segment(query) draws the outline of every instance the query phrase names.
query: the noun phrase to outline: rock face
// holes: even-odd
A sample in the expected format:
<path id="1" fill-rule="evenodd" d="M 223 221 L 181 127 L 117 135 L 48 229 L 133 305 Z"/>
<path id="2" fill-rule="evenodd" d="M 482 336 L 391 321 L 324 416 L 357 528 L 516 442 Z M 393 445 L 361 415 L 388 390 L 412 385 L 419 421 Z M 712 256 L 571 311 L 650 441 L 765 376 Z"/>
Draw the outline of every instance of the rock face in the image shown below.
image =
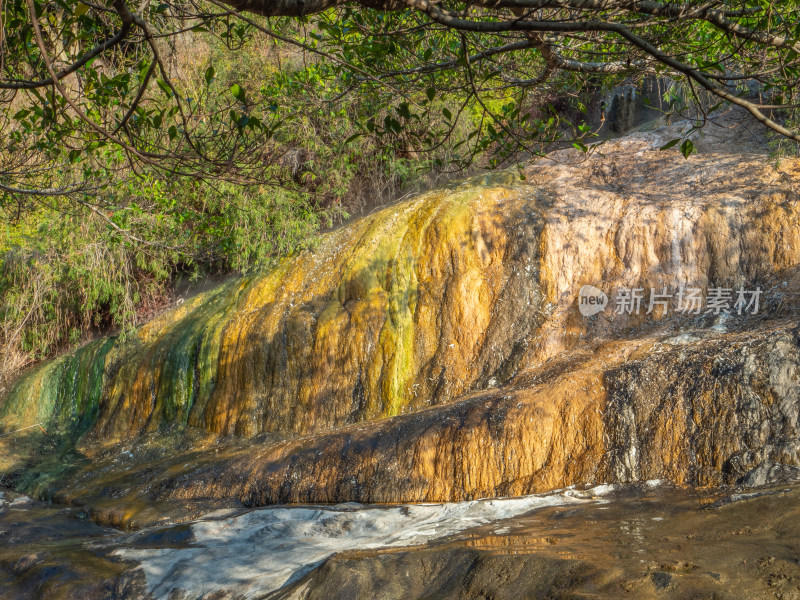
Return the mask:
<path id="1" fill-rule="evenodd" d="M 515 372 L 529 339 L 542 320 L 537 270 L 541 218 L 532 193 L 494 184 L 434 193 L 382 212 L 326 237 L 317 251 L 286 259 L 272 273 L 239 281 L 183 304 L 181 308 L 148 324 L 129 342 L 99 341 L 75 355 L 47 365 L 27 378 L 12 394 L 4 413 L 11 416 L 26 414 L 45 421 L 53 411 L 71 428 L 73 419 L 91 413 L 93 433 L 103 440 L 117 440 L 175 425 L 195 427 L 213 433 L 249 437 L 266 432 L 307 433 L 445 403 L 493 378 L 503 380 Z M 31 388 L 44 400 L 30 404 Z"/>
<path id="2" fill-rule="evenodd" d="M 24 376 L 0 408 L 0 425 L 6 432 L 43 422 L 54 445 L 93 458 L 92 469 L 43 477 L 47 469 L 7 438 L 0 438 L 0 471 L 15 474 L 19 486 L 37 482 L 67 501 L 144 494 L 144 501 L 218 499 L 245 503 L 366 501 L 373 502 L 445 501 L 543 491 L 576 483 L 664 478 L 686 484 L 755 483 L 794 476 L 799 465 L 800 255 L 800 162 L 769 160 L 761 140 L 750 137 L 740 115 L 732 112 L 694 141 L 701 153 L 688 159 L 657 149 L 681 133 L 680 124 L 607 143 L 592 155 L 564 152 L 512 173 L 471 181 L 390 207 L 324 237 L 317 250 L 287 258 L 268 273 L 227 283 L 144 325 L 131 340 L 102 339 Z M 649 289 L 675 295 L 680 285 L 713 296 L 715 287 L 731 289 L 731 314 L 677 314 L 675 305 L 648 307 Z M 585 318 L 578 309 L 578 290 L 595 285 L 611 299 L 604 312 Z M 737 290 L 761 290 L 759 311 L 733 309 Z M 623 292 L 643 288 L 642 309 L 614 313 Z M 27 443 L 36 445 L 42 435 L 32 428 Z M 153 445 L 171 450 L 159 458 Z M 175 432 L 187 433 L 175 446 Z"/>

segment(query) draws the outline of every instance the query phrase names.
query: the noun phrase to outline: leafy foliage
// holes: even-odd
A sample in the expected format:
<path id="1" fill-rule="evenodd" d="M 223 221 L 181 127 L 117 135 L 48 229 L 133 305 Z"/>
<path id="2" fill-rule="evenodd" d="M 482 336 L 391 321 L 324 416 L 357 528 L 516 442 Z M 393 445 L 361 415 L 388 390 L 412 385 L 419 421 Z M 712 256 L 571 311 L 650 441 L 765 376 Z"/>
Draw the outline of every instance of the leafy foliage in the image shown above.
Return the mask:
<path id="1" fill-rule="evenodd" d="M 199 183 L 182 181 L 172 184 L 149 178 L 132 181 L 115 189 L 115 195 L 104 199 L 101 215 L 93 205 L 66 212 L 53 208 L 43 209 L 15 227 L 8 226 L 0 236 L 0 359 L 4 371 L 11 371 L 32 359 L 47 356 L 60 347 L 81 340 L 87 332 L 116 328 L 124 332 L 134 326 L 138 320 L 170 302 L 170 283 L 176 275 L 192 278 L 207 274 L 242 271 L 267 265 L 277 256 L 311 244 L 323 214 L 313 209 L 308 201 L 284 191 L 269 194 L 263 189 L 243 190 L 224 183 L 211 195 Z M 139 243 L 119 234 L 120 228 L 144 242 Z M 161 239 L 171 239 L 171 246 L 148 242 Z"/>

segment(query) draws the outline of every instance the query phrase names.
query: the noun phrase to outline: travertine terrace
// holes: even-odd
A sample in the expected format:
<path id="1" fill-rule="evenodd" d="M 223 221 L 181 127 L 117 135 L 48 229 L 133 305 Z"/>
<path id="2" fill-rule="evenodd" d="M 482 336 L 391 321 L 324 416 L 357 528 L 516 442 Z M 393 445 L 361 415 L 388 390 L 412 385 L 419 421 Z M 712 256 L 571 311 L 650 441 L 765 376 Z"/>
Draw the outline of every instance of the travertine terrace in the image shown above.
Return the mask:
<path id="1" fill-rule="evenodd" d="M 733 111 L 695 137 L 699 153 L 689 159 L 658 149 L 688 126 L 679 123 L 607 142 L 589 156 L 567 150 L 512 171 L 464 182 L 386 208 L 325 236 L 317 250 L 286 258 L 271 272 L 234 281 L 194 298 L 143 326 L 132 341 L 102 339 L 26 374 L 0 408 L 5 431 L 44 421 L 60 452 L 77 452 L 95 462 L 92 473 L 74 465 L 51 472 L 26 451 L 41 433 L 30 433 L 26 443 L 5 440 L 0 468 L 25 487 L 93 505 L 111 521 L 129 521 L 142 500 L 186 502 L 204 500 L 260 505 L 279 502 L 391 502 L 446 501 L 544 491 L 573 484 L 660 478 L 684 484 L 760 483 L 793 476 L 800 466 L 799 418 L 800 162 L 772 159 L 746 119 Z M 597 316 L 583 318 L 577 309 L 577 294 L 582 285 L 596 285 L 611 297 L 622 288 L 762 288 L 758 315 L 614 314 L 613 305 Z"/>

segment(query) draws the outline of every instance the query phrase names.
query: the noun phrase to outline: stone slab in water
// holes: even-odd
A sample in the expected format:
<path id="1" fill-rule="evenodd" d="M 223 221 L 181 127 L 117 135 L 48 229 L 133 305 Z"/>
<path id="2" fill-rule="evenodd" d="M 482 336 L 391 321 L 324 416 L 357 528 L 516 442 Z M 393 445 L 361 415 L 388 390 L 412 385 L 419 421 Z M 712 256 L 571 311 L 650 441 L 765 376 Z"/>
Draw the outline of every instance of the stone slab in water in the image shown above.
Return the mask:
<path id="1" fill-rule="evenodd" d="M 47 599 L 68 598 L 136 600 L 145 597 L 177 599 L 250 597 L 289 600 L 468 598 L 617 598 L 670 599 L 721 597 L 734 600 L 775 597 L 792 598 L 798 594 L 799 486 L 773 487 L 749 494 L 701 493 L 651 483 L 606 489 L 600 496 L 577 492 L 571 502 L 551 502 L 527 513 L 518 499 L 518 511 L 487 513 L 488 521 L 464 525 L 451 518 L 463 514 L 457 504 L 406 508 L 429 511 L 429 525 L 444 525 L 430 542 L 420 538 L 397 544 L 403 521 L 395 529 L 374 517 L 381 511 L 401 514 L 403 507 L 368 507 L 362 506 L 269 508 L 224 515 L 218 513 L 183 525 L 162 525 L 129 535 L 99 527 L 78 510 L 27 502 L 10 509 L 0 506 L 0 525 L 5 542 L 0 548 L 0 596 L 11 598 Z M 318 561 L 309 540 L 330 543 L 331 549 L 347 543 L 346 533 L 336 527 L 343 513 L 354 523 L 372 520 L 376 528 L 358 529 L 376 543 L 363 548 L 355 535 L 349 549 Z M 259 550 L 282 541 L 290 547 L 306 543 L 310 551 L 288 566 L 289 581 L 282 586 L 271 576 L 287 555 Z M 305 527 L 302 519 L 286 520 L 277 514 L 292 510 L 310 514 Z M 194 571 L 201 563 L 191 557 L 213 560 L 215 567 Z M 204 535 L 228 527 L 227 535 Z M 249 542 L 249 552 L 232 542 Z M 335 522 L 326 527 L 326 509 Z M 527 508 L 536 508 L 535 497 Z"/>

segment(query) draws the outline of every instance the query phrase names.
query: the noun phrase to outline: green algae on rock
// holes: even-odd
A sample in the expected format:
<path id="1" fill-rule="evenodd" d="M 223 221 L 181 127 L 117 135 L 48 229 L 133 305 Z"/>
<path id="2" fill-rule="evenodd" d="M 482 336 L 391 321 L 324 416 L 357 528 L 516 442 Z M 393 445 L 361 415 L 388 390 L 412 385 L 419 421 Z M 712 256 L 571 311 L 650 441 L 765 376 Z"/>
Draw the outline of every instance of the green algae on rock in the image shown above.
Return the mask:
<path id="1" fill-rule="evenodd" d="M 373 502 L 438 501 L 539 492 L 576 483 L 661 478 L 693 485 L 756 481 L 789 473 L 800 461 L 796 447 L 798 392 L 797 318 L 800 294 L 800 201 L 794 184 L 800 179 L 800 161 L 777 164 L 738 142 L 735 113 L 724 127 L 710 126 L 708 136 L 728 136 L 727 143 L 710 143 L 705 153 L 680 162 L 657 149 L 676 131 L 654 130 L 606 144 L 603 156 L 562 153 L 527 167 L 525 183 L 502 178 L 468 182 L 393 205 L 325 236 L 318 249 L 285 258 L 272 271 L 237 279 L 195 298 L 143 326 L 130 341 L 100 340 L 35 370 L 19 381 L 0 411 L 0 426 L 8 432 L 43 421 L 71 463 L 49 478 L 42 465 L 43 435 L 32 428 L 25 444 L 0 437 L 0 471 L 66 501 L 94 504 L 116 524 L 137 520 L 135 507 L 152 501 L 245 503 L 366 501 Z M 575 306 L 582 285 L 599 285 L 610 293 L 625 287 L 760 287 L 765 293 L 762 314 L 722 319 L 713 315 L 611 314 L 612 310 L 584 319 Z"/>
<path id="2" fill-rule="evenodd" d="M 536 264 L 537 212 L 531 195 L 508 187 L 478 185 L 432 193 L 364 219 L 344 230 L 327 235 L 318 250 L 285 259 L 269 273 L 232 282 L 195 298 L 143 326 L 131 340 L 101 340 L 35 370 L 18 382 L 0 411 L 6 431 L 42 422 L 69 433 L 73 441 L 91 429 L 91 437 L 107 444 L 146 433 L 193 426 L 209 433 L 250 437 L 267 432 L 305 433 L 392 415 L 448 401 L 492 378 L 506 379 L 513 374 L 528 340 L 542 318 L 530 313 L 541 303 L 537 280 L 529 274 Z M 507 236 L 510 219 L 523 235 Z M 507 324 L 515 325 L 509 339 Z"/>

